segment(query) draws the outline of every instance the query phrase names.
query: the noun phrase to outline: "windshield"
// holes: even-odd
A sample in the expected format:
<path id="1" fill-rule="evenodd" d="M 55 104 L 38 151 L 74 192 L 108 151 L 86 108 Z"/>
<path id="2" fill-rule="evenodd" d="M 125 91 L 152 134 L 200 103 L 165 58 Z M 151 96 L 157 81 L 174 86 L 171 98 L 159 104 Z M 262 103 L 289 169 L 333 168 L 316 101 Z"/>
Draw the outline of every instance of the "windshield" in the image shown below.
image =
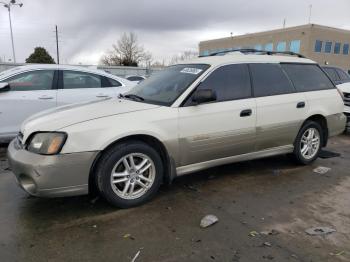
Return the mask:
<path id="1" fill-rule="evenodd" d="M 203 64 L 182 64 L 180 65 L 176 65 L 165 68 L 165 69 L 154 74 L 149 78 L 145 80 L 128 92 L 125 96 L 130 99 L 135 99 L 148 103 L 152 103 L 161 105 L 170 106 L 192 83 L 209 68 L 209 65 Z"/>

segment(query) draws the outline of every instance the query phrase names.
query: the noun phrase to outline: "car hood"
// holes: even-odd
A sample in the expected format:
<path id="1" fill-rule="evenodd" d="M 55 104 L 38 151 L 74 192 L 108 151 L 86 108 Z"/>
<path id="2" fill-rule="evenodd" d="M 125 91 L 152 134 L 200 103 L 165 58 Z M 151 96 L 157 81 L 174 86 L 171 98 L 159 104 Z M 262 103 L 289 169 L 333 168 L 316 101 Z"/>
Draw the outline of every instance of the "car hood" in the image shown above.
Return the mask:
<path id="1" fill-rule="evenodd" d="M 350 83 L 345 83 L 337 85 L 337 88 L 341 90 L 343 93 L 350 93 Z"/>
<path id="2" fill-rule="evenodd" d="M 128 113 L 143 110 L 147 110 L 159 107 L 158 105 L 137 102 L 129 100 L 123 99 L 108 98 L 108 99 L 86 102 L 64 106 L 40 112 L 25 120 L 21 127 L 21 131 L 24 136 L 24 139 L 33 132 L 42 131 L 55 131 L 71 125 L 104 117 L 115 115 Z"/>

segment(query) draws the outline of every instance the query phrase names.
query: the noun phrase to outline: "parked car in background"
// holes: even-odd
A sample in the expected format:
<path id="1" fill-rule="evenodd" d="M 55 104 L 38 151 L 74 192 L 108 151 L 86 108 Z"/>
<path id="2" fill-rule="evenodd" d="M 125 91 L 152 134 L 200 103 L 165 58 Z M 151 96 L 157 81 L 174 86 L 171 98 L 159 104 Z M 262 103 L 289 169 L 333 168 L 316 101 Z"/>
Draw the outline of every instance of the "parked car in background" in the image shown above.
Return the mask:
<path id="1" fill-rule="evenodd" d="M 347 131 L 350 131 L 350 83 L 346 83 L 338 85 L 337 84 L 338 89 L 342 92 L 343 96 L 344 104 L 344 114 L 346 115 L 347 119 Z"/>
<path id="2" fill-rule="evenodd" d="M 344 132 L 346 120 L 343 111 L 343 101 L 335 85 L 318 65 L 309 59 L 287 56 L 276 56 L 272 53 L 246 54 L 241 51 L 218 56 L 203 57 L 166 68 L 138 85 L 118 99 L 112 99 L 72 106 L 38 114 L 24 122 L 18 138 L 12 141 L 8 149 L 9 162 L 20 186 L 31 195 L 49 197 L 87 194 L 93 187 L 114 206 L 125 208 L 141 204 L 153 197 L 162 183 L 170 183 L 175 177 L 223 164 L 291 153 L 299 164 L 309 164 L 318 158 L 321 148 L 326 146 L 328 138 Z"/>
<path id="3" fill-rule="evenodd" d="M 103 99 L 111 97 L 116 97 L 120 94 L 130 90 L 135 84 L 127 80 L 107 73 L 103 71 L 79 67 L 59 65 L 27 65 L 14 68 L 0 73 L 0 143 L 7 143 L 19 133 L 21 123 L 28 117 L 40 111 L 58 106 L 90 100 Z"/>
<path id="4" fill-rule="evenodd" d="M 350 82 L 350 76 L 347 72 L 340 68 L 336 67 L 328 66 L 324 66 L 323 68 L 334 83 L 337 85 Z"/>
<path id="5" fill-rule="evenodd" d="M 133 75 L 131 76 L 127 76 L 126 79 L 133 82 L 139 83 L 145 80 L 146 78 L 145 76 L 141 76 Z"/>

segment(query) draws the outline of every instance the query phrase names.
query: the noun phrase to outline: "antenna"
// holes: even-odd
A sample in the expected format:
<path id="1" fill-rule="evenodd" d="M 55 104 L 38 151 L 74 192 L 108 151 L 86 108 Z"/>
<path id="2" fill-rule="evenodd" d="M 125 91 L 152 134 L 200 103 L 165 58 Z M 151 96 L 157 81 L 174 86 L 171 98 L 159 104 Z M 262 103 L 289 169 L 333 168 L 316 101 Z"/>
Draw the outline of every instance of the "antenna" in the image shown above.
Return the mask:
<path id="1" fill-rule="evenodd" d="M 312 11 L 312 7 L 313 7 L 311 3 L 309 6 L 309 18 L 308 23 L 311 24 Z"/>

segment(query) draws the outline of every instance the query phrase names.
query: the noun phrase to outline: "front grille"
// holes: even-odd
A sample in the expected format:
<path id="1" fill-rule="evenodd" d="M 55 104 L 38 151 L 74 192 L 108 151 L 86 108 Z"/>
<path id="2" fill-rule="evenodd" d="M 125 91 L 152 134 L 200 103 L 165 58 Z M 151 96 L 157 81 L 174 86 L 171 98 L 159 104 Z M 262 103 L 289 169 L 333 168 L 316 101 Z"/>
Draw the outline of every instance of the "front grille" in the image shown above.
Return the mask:
<path id="1" fill-rule="evenodd" d="M 350 93 L 344 93 L 344 103 L 346 106 L 350 106 Z"/>

